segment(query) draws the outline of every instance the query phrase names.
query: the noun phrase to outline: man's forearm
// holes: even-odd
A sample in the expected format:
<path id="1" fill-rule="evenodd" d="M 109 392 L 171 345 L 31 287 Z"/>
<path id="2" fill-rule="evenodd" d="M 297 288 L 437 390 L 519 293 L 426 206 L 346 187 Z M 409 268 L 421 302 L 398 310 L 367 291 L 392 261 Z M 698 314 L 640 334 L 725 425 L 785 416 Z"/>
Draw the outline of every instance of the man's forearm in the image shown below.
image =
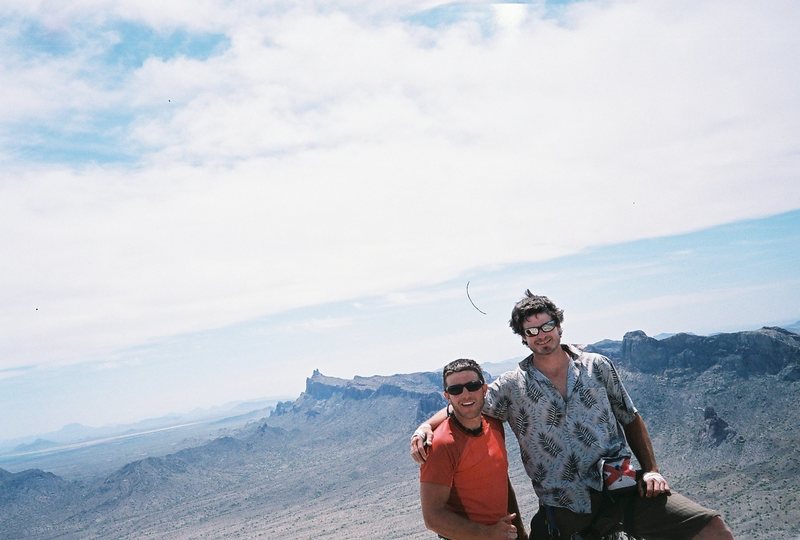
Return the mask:
<path id="1" fill-rule="evenodd" d="M 427 510 L 423 509 L 423 516 L 426 527 L 436 533 L 444 537 L 462 540 L 483 540 L 488 537 L 487 526 L 471 521 L 460 515 L 446 509 Z"/>
<path id="2" fill-rule="evenodd" d="M 439 425 L 447 419 L 447 407 L 446 407 L 438 411 L 425 422 L 430 425 L 433 430 Z"/>
<path id="3" fill-rule="evenodd" d="M 412 436 L 410 442 L 412 459 L 420 465 L 427 459 L 428 450 L 433 441 L 433 430 L 439 425 L 447 419 L 447 407 L 436 413 L 424 423 L 419 426 Z"/>
<path id="4" fill-rule="evenodd" d="M 646 426 L 641 416 L 637 413 L 633 421 L 624 426 L 625 435 L 632 450 L 644 472 L 658 472 L 658 468 L 651 440 Z"/>
<path id="5" fill-rule="evenodd" d="M 639 483 L 638 490 L 641 497 L 655 497 L 664 494 L 670 494 L 670 485 L 659 471 L 655 458 L 651 440 L 643 419 L 637 414 L 634 420 L 624 427 L 625 434 L 631 448 L 643 470 L 642 482 Z"/>
<path id="6" fill-rule="evenodd" d="M 513 523 L 517 528 L 517 539 L 519 540 L 528 538 L 522 518 L 514 489 L 509 476 L 508 481 L 508 507 L 507 514 L 516 514 Z"/>
<path id="7" fill-rule="evenodd" d="M 511 523 L 512 515 L 506 515 L 493 525 L 485 525 L 469 520 L 467 516 L 454 512 L 447 504 L 452 489 L 445 485 L 426 482 L 420 482 L 420 502 L 425 525 L 429 529 L 447 538 L 462 540 L 507 540 L 517 537 L 515 526 Z"/>

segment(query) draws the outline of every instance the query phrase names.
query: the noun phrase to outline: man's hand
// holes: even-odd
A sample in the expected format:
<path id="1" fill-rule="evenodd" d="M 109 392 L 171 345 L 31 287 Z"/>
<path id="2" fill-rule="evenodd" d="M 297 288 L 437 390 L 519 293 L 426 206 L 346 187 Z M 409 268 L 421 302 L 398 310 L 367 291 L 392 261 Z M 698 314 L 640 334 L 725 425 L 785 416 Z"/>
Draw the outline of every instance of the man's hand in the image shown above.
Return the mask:
<path id="1" fill-rule="evenodd" d="M 425 462 L 428 456 L 428 447 L 432 446 L 433 438 L 433 431 L 429 423 L 424 423 L 419 426 L 412 436 L 410 443 L 412 460 L 421 465 Z"/>
<path id="2" fill-rule="evenodd" d="M 652 472 L 645 472 L 639 485 L 639 494 L 643 497 L 655 497 L 662 494 L 670 494 L 670 488 L 665 478 L 660 473 L 650 471 Z"/>
<path id="3" fill-rule="evenodd" d="M 486 537 L 491 540 L 513 540 L 517 539 L 517 529 L 513 522 L 516 517 L 516 514 L 511 514 L 507 515 L 494 525 L 489 527 L 489 535 Z"/>

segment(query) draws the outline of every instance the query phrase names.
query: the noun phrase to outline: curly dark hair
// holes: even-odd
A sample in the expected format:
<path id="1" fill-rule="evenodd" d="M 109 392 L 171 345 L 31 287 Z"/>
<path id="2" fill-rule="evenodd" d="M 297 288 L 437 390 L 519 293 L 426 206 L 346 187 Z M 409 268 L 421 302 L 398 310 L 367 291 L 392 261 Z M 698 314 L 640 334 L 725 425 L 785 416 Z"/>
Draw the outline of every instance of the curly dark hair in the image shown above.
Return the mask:
<path id="1" fill-rule="evenodd" d="M 447 364 L 443 369 L 442 378 L 443 376 L 443 388 L 447 388 L 446 378 L 451 374 L 466 371 L 474 371 L 478 376 L 479 380 L 483 383 L 485 382 L 481 367 L 475 360 L 467 359 L 457 359 Z"/>
<path id="2" fill-rule="evenodd" d="M 557 307 L 548 297 L 539 295 L 534 295 L 529 289 L 525 291 L 525 295 L 520 301 L 516 303 L 512 311 L 509 325 L 515 334 L 523 336 L 523 324 L 527 318 L 533 315 L 541 313 L 547 313 L 558 324 L 559 329 L 564 319 L 563 310 Z"/>

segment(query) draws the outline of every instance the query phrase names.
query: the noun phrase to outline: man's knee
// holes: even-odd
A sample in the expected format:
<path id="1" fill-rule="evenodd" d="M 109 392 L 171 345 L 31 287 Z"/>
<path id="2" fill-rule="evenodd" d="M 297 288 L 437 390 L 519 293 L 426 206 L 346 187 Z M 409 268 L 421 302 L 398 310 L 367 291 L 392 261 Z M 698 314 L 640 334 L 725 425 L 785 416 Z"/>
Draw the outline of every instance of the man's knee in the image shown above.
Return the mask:
<path id="1" fill-rule="evenodd" d="M 730 529 L 720 516 L 714 516 L 706 525 L 694 538 L 694 540 L 733 540 L 733 535 Z"/>

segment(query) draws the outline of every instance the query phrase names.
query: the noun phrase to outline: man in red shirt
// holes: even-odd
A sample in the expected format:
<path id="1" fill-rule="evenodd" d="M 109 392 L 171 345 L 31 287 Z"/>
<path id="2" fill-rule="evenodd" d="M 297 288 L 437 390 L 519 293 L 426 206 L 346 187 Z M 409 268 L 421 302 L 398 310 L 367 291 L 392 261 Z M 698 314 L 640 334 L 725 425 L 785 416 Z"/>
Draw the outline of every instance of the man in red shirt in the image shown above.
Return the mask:
<path id="1" fill-rule="evenodd" d="M 448 364 L 443 370 L 444 396 L 453 410 L 448 419 L 437 427 L 428 458 L 420 469 L 420 498 L 425 525 L 441 537 L 454 540 L 507 540 L 527 538 L 508 477 L 508 464 L 502 423 L 481 413 L 487 388 L 480 366 L 474 360 L 460 359 Z"/>

